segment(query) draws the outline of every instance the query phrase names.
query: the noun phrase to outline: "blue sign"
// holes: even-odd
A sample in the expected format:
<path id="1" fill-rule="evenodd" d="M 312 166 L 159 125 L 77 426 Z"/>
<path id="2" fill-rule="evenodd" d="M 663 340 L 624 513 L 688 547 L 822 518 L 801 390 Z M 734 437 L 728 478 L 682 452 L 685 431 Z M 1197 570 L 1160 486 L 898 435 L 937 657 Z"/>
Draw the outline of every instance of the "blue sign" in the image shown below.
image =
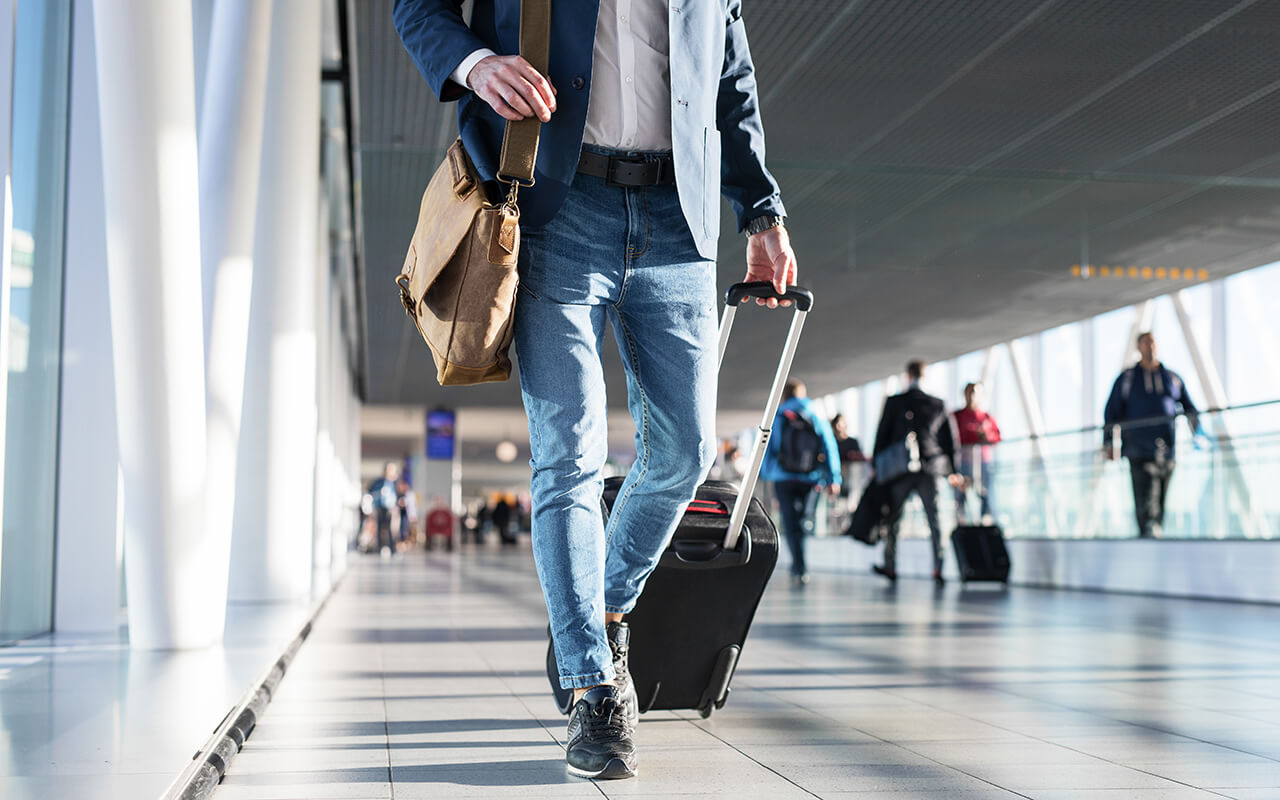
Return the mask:
<path id="1" fill-rule="evenodd" d="M 455 436 L 456 414 L 452 409 L 436 409 L 428 412 L 426 422 L 427 427 L 426 448 L 426 455 L 427 459 L 453 460 L 455 451 Z"/>

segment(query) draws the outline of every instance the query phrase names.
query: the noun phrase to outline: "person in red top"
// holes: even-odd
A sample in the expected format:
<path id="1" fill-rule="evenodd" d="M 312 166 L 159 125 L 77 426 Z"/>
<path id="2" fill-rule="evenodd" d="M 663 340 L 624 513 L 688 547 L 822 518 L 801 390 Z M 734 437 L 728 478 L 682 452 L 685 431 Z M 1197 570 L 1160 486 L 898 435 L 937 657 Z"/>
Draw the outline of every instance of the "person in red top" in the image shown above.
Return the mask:
<path id="1" fill-rule="evenodd" d="M 964 486 L 954 488 L 958 519 L 967 519 L 966 504 L 968 490 L 978 484 L 977 489 L 981 502 L 981 512 L 983 520 L 994 517 L 991 503 L 992 449 L 990 445 L 1001 442 L 1001 435 L 995 419 L 980 407 L 981 384 L 969 383 L 964 387 L 965 407 L 952 415 L 960 438 L 956 462 L 957 471 L 966 478 Z"/>

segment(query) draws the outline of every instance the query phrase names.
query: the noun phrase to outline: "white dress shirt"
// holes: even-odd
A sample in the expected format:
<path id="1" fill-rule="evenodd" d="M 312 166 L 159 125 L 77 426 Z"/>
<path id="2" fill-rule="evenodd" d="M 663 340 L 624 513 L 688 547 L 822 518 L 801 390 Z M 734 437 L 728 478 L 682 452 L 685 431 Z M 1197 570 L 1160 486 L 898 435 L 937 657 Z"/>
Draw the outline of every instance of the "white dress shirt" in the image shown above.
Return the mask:
<path id="1" fill-rule="evenodd" d="M 600 0 L 593 54 L 592 76 L 584 142 L 614 149 L 645 151 L 669 151 L 671 147 L 671 102 L 669 64 L 668 0 Z M 475 51 L 462 61 L 451 77 L 457 83 L 470 87 L 467 77 L 480 60 L 496 53 L 486 48 Z"/>

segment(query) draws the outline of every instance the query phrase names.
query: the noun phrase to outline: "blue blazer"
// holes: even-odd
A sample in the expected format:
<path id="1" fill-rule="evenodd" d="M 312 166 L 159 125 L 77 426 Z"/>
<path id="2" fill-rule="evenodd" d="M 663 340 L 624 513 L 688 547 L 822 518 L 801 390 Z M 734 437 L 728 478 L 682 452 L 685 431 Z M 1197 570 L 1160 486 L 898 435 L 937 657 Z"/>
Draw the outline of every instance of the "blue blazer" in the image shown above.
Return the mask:
<path id="1" fill-rule="evenodd" d="M 749 220 L 763 215 L 786 215 L 776 182 L 765 166 L 765 146 L 754 73 L 741 14 L 741 0 L 671 0 L 669 11 L 673 160 L 682 210 L 701 255 L 714 260 L 718 235 L 721 192 L 729 200 L 741 231 Z M 500 54 L 518 54 L 520 0 L 475 0 L 470 28 L 462 21 L 460 0 L 396 0 L 393 19 L 401 40 L 435 94 L 443 101 L 458 100 L 458 126 L 465 146 L 482 177 L 491 181 L 497 169 L 505 121 L 470 91 L 449 77 L 468 54 L 485 46 Z M 538 227 L 552 219 L 562 203 L 576 171 L 588 108 L 598 0 L 553 0 L 549 77 L 557 92 L 557 110 L 543 127 L 535 172 L 536 186 L 520 192 L 522 224 Z"/>

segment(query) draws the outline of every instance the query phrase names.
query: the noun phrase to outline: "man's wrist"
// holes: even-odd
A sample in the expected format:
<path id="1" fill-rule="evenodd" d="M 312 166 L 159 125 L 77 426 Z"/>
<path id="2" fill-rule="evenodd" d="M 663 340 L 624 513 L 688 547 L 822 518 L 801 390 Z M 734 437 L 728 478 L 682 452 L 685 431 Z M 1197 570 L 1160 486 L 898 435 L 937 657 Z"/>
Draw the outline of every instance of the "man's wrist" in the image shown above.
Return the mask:
<path id="1" fill-rule="evenodd" d="M 743 231 L 744 235 L 748 237 L 776 227 L 785 227 L 786 217 L 778 215 L 763 215 L 749 220 L 745 225 Z"/>

